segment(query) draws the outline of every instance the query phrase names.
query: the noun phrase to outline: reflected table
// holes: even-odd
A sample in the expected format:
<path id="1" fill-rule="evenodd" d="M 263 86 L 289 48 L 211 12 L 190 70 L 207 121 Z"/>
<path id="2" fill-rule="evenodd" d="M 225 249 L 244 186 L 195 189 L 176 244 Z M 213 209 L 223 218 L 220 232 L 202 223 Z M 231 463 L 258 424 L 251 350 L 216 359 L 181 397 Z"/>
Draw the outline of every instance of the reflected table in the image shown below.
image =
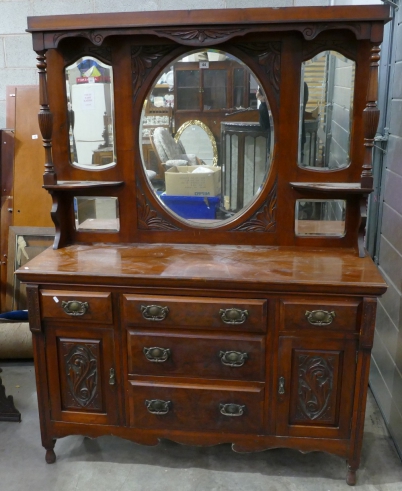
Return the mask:
<path id="1" fill-rule="evenodd" d="M 235 212 L 239 211 L 246 204 L 251 200 L 264 180 L 269 163 L 268 154 L 270 132 L 262 129 L 259 123 L 253 122 L 221 122 L 222 167 L 223 191 L 225 209 Z"/>

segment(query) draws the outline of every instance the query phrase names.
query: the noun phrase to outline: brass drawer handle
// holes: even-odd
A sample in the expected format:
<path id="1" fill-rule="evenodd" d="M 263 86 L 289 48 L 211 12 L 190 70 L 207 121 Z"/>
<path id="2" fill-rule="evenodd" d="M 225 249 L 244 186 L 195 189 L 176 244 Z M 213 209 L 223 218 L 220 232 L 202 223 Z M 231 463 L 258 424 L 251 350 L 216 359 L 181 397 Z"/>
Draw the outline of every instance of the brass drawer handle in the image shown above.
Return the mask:
<path id="1" fill-rule="evenodd" d="M 161 321 L 165 319 L 169 311 L 168 307 L 166 306 L 164 307 L 156 305 L 149 305 L 147 306 L 141 305 L 141 311 L 144 318 L 144 319 L 152 321 Z"/>
<path id="2" fill-rule="evenodd" d="M 248 354 L 235 351 L 220 351 L 219 356 L 223 365 L 233 367 L 239 367 L 243 366 L 248 357 Z"/>
<path id="3" fill-rule="evenodd" d="M 155 399 L 157 400 L 145 400 L 145 404 L 149 413 L 159 415 L 164 415 L 168 413 L 170 409 L 171 403 L 171 401 L 166 401 Z"/>
<path id="4" fill-rule="evenodd" d="M 243 324 L 246 320 L 249 314 L 247 310 L 242 310 L 235 308 L 231 308 L 229 309 L 220 309 L 219 313 L 223 322 L 226 324 Z"/>
<path id="5" fill-rule="evenodd" d="M 230 403 L 224 404 L 220 403 L 222 404 L 219 404 L 220 413 L 225 416 L 231 417 L 235 417 L 242 416 L 244 413 L 245 405 L 241 405 Z"/>
<path id="6" fill-rule="evenodd" d="M 77 300 L 73 300 L 67 302 L 62 300 L 61 305 L 65 313 L 72 316 L 80 316 L 84 315 L 87 311 L 89 307 L 89 306 L 88 302 L 81 302 Z"/>
<path id="7" fill-rule="evenodd" d="M 323 326 L 330 325 L 333 321 L 335 317 L 335 311 L 330 311 L 332 312 L 321 310 L 316 310 L 314 311 L 307 311 L 306 310 L 305 315 L 309 323 L 316 326 Z"/>
<path id="8" fill-rule="evenodd" d="M 151 362 L 161 363 L 166 361 L 169 357 L 171 353 L 171 351 L 172 350 L 158 347 L 149 347 L 151 348 L 143 347 L 143 352 L 147 359 Z"/>
<path id="9" fill-rule="evenodd" d="M 279 379 L 279 383 L 278 394 L 281 395 L 285 394 L 285 381 L 284 377 L 280 377 Z"/>

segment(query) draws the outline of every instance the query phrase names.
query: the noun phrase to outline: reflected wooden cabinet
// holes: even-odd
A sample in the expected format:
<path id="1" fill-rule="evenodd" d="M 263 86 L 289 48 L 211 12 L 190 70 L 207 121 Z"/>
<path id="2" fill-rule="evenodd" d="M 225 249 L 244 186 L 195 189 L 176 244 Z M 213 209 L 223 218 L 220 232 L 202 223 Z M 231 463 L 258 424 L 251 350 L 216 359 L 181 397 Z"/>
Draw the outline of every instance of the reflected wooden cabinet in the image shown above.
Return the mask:
<path id="1" fill-rule="evenodd" d="M 210 128 L 219 145 L 220 141 L 220 127 L 216 120 L 241 109 L 257 108 L 256 92 L 257 83 L 242 66 L 234 61 L 203 61 L 183 63 L 177 63 L 173 66 L 175 77 L 175 128 L 177 129 L 185 122 L 192 119 L 199 120 Z M 204 69 L 202 63 L 206 64 Z"/>
<path id="2" fill-rule="evenodd" d="M 28 18 L 38 59 L 41 94 L 39 119 L 46 151 L 44 186 L 53 197 L 52 216 L 57 229 L 54 245 L 16 272 L 20 280 L 26 283 L 30 326 L 33 335 L 42 441 L 48 463 L 55 462 L 55 440 L 75 433 L 95 437 L 110 434 L 153 446 L 163 437 L 184 444 L 211 445 L 231 442 L 235 451 L 258 451 L 281 447 L 332 453 L 348 461 L 347 482 L 353 486 L 360 460 L 369 369 L 377 299 L 388 288 L 364 248 L 365 204 L 373 185 L 371 155 L 378 116 L 376 105 L 379 47 L 389 8 L 385 6 L 356 6 L 118 13 Z M 245 176 L 258 185 L 237 210 L 220 220 L 184 219 L 164 205 L 147 172 L 153 161 L 143 146 L 146 106 L 156 84 L 182 56 L 175 72 L 175 118 L 209 117 L 222 129 L 218 113 L 238 105 L 251 105 L 249 79 L 231 59 L 240 60 L 260 84 L 272 117 L 273 137 L 267 166 L 262 159 L 259 178 L 255 154 Z M 300 164 L 303 129 L 300 125 L 302 64 L 324 51 L 334 50 L 356 63 L 350 129 L 342 165 L 328 172 Z M 91 87 L 72 89 L 77 80 L 103 77 L 109 85 L 96 93 L 113 100 L 102 101 L 110 115 L 116 161 L 95 167 L 69 161 L 72 124 L 67 91 L 82 93 L 89 112 L 94 102 Z M 189 54 L 223 52 L 227 61 L 210 61 L 210 70 L 184 60 Z M 212 174 L 218 177 L 222 166 L 226 186 L 242 179 L 218 158 Z M 166 126 L 160 129 L 171 138 L 162 142 L 177 148 Z M 230 155 L 238 171 L 243 154 Z M 65 70 L 70 70 L 71 87 L 66 89 Z M 239 119 L 235 125 L 243 127 L 251 121 Z M 208 197 L 201 197 L 202 204 L 208 207 Z"/>

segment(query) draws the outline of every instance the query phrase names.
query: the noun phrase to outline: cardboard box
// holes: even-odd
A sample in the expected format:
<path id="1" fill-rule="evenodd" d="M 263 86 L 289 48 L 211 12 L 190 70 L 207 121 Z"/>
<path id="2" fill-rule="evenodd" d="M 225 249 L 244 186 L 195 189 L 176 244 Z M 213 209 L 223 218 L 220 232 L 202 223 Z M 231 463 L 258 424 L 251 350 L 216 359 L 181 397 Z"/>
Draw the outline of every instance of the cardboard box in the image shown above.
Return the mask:
<path id="1" fill-rule="evenodd" d="M 173 167 L 165 172 L 166 195 L 177 196 L 216 196 L 221 194 L 221 167 L 206 166 L 214 172 L 210 173 L 198 173 L 194 174 L 191 172 L 199 166 L 179 166 L 177 167 Z"/>

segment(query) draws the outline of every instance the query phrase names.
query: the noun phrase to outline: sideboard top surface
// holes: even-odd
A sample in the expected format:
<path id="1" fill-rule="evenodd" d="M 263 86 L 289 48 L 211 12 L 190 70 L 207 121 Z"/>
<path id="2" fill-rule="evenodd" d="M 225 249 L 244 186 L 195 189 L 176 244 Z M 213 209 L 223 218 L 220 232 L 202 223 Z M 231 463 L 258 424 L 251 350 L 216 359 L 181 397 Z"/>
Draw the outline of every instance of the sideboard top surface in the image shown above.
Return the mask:
<path id="1" fill-rule="evenodd" d="M 351 249 L 318 249 L 287 247 L 212 245 L 135 244 L 119 245 L 95 244 L 91 245 L 72 245 L 58 250 L 48 249 L 17 271 L 20 280 L 41 283 L 54 282 L 95 283 L 99 285 L 207 288 L 230 288 L 234 290 L 285 291 L 378 295 L 385 292 L 386 285 L 370 257 L 361 258 Z"/>

